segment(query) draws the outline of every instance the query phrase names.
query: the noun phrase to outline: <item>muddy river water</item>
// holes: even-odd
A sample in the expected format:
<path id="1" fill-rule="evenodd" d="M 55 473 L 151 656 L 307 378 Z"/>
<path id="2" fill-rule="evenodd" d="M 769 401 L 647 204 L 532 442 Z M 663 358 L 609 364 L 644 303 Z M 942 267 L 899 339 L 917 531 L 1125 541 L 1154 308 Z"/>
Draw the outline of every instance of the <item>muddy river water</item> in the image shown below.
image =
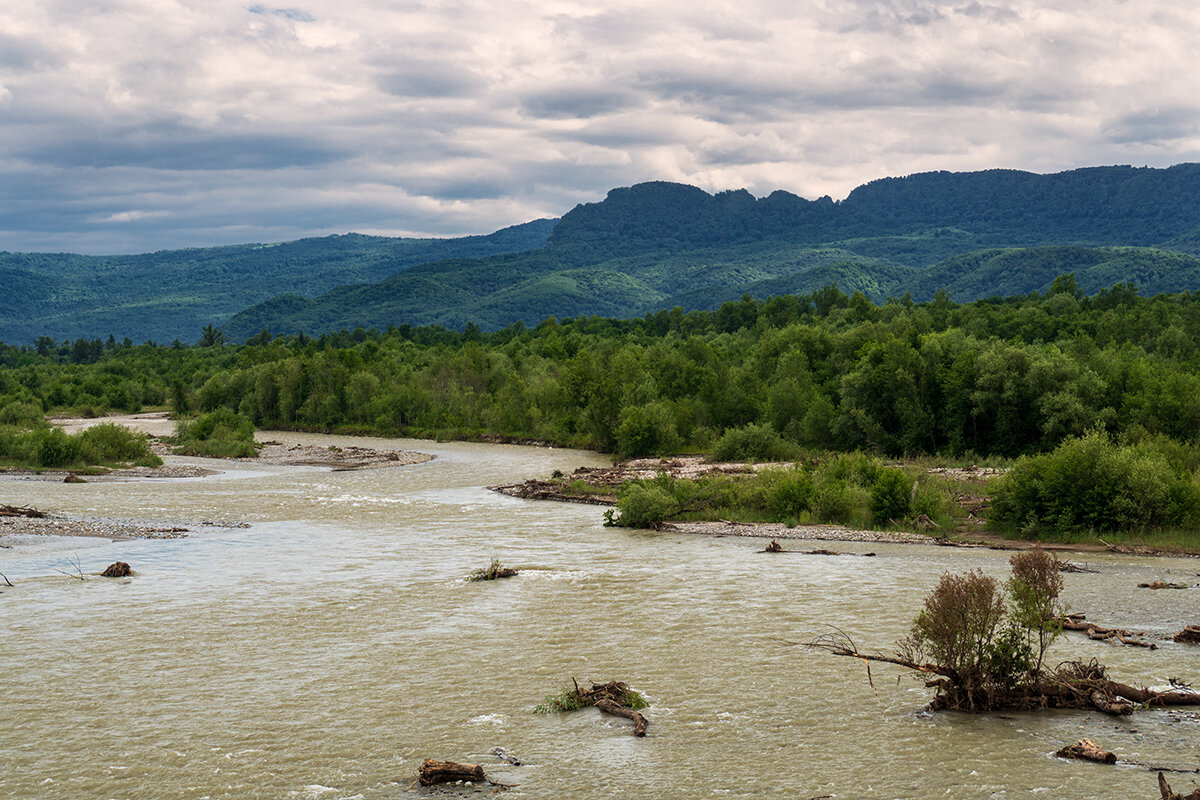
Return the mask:
<path id="1" fill-rule="evenodd" d="M 605 461 L 595 454 L 553 449 L 367 439 L 353 443 L 423 450 L 438 457 L 425 465 L 354 472 L 233 464 L 211 478 L 72 485 L 12 479 L 0 483 L 0 501 L 63 513 L 143 520 L 245 520 L 249 527 L 197 532 L 171 541 L 46 540 L 0 549 L 0 568 L 14 583 L 0 597 L 0 798 L 303 798 L 372 800 L 413 796 L 416 769 L 424 758 L 482 762 L 492 779 L 515 785 L 505 796 L 537 798 L 1157 798 L 1155 775 L 1141 768 L 1063 761 L 1052 753 L 1085 736 L 1129 759 L 1192 769 L 1200 767 L 1200 716 L 1151 710 L 1120 719 L 1080 711 L 1000 715 L 920 714 L 931 690 L 883 665 L 874 666 L 875 695 L 860 662 L 787 646 L 837 625 L 865 648 L 889 648 L 903 632 L 940 573 L 978 568 L 1003 577 L 1006 553 L 921 546 L 846 544 L 837 549 L 879 554 L 874 558 L 761 554 L 762 541 L 603 528 L 598 507 L 509 499 L 483 487 Z M 1075 556 L 1101 572 L 1065 575 L 1067 605 L 1102 623 L 1163 635 L 1200 622 L 1200 592 L 1135 589 L 1147 580 L 1199 583 L 1200 560 Z M 1167 642 L 1151 652 L 1071 636 L 1052 655 L 1101 659 L 1122 680 L 1164 686 L 1173 675 L 1200 683 L 1200 649 Z M 572 679 L 628 681 L 650 698 L 648 737 L 632 738 L 626 722 L 587 710 L 567 715 L 534 715 L 531 708 Z M 76 557 L 85 573 L 122 559 L 137 570 L 133 578 L 76 580 L 60 574 Z M 518 578 L 467 584 L 462 576 L 494 559 L 522 568 Z M 349 443 L 335 437 L 271 434 L 288 442 Z M 1175 790 L 1192 791 L 1200 776 L 1175 775 Z M 511 767 L 490 753 L 499 746 L 526 763 Z M 482 796 L 491 790 L 454 786 L 446 795 Z"/>

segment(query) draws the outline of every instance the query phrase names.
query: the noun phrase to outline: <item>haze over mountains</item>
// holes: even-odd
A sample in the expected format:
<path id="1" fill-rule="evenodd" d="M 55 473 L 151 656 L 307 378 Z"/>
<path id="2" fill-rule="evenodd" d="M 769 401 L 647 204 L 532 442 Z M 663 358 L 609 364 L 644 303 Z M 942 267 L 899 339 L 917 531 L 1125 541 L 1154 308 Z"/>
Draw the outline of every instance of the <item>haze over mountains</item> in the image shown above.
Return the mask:
<path id="1" fill-rule="evenodd" d="M 1200 288 L 1200 164 L 1185 164 L 1165 169 L 1098 167 L 1047 175 L 1005 170 L 964 173 L 940 172 L 877 180 L 855 189 L 844 201 L 806 200 L 780 190 L 758 200 L 743 190 L 712 195 L 694 187 L 657 181 L 611 191 L 603 202 L 579 205 L 559 220 L 539 220 L 479 238 L 417 240 L 351 235 L 273 245 L 248 245 L 115 257 L 0 253 L 0 276 L 8 290 L 0 305 L 0 340 L 21 344 L 42 335 L 64 338 L 108 336 L 195 341 L 203 324 L 219 324 L 235 341 L 259 332 L 319 334 L 344 328 L 434 324 L 498 328 L 519 320 L 532 325 L 549 316 L 632 316 L 667 307 L 712 308 L 741 296 L 809 292 L 835 282 L 844 292 L 862 291 L 876 300 L 907 293 L 922 301 L 945 287 L 957 301 L 1043 290 L 1060 274 L 1074 271 L 1079 288 L 1090 294 L 1119 282 L 1134 282 L 1143 294 Z"/>

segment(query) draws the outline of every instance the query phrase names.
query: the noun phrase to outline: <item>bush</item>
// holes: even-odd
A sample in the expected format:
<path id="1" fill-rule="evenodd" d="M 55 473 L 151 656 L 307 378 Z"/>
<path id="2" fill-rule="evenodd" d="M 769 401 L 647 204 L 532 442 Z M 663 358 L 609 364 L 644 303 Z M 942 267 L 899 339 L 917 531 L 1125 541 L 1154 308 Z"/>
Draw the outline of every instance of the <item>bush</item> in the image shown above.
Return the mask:
<path id="1" fill-rule="evenodd" d="M 225 407 L 202 415 L 192 422 L 180 422 L 177 426 L 176 440 L 180 446 L 175 451 L 180 454 L 224 458 L 252 457 L 257 453 L 257 446 L 254 440 L 254 425 L 249 419 Z"/>
<path id="2" fill-rule="evenodd" d="M 105 464 L 134 462 L 144 466 L 161 466 L 161 460 L 150 449 L 148 438 L 145 434 L 113 423 L 101 423 L 85 429 L 79 436 L 84 459 L 90 464 Z"/>
<path id="3" fill-rule="evenodd" d="M 654 483 L 646 484 L 630 484 L 623 491 L 618 501 L 619 518 L 613 518 L 611 511 L 605 514 L 606 523 L 627 527 L 650 527 L 677 515 L 680 510 L 680 504 L 668 490 Z"/>
<path id="4" fill-rule="evenodd" d="M 865 490 L 834 478 L 826 478 L 816 484 L 812 512 L 817 522 L 847 524 L 853 524 L 861 517 L 866 517 L 865 510 L 866 505 Z"/>
<path id="5" fill-rule="evenodd" d="M 870 509 L 873 522 L 878 526 L 886 525 L 893 520 L 901 520 L 909 516 L 911 510 L 912 492 L 912 480 L 904 471 L 894 468 L 888 468 L 881 471 L 871 491 Z"/>
<path id="6" fill-rule="evenodd" d="M 43 413 L 40 405 L 34 403 L 13 400 L 0 408 L 0 424 L 27 427 L 31 427 L 43 422 Z"/>
<path id="7" fill-rule="evenodd" d="M 1083 436 L 1067 439 L 1049 454 L 1022 458 L 1010 472 L 998 481 L 993 492 L 993 518 L 1006 527 L 1032 532 L 1039 529 L 1057 533 L 1085 531 L 1132 530 L 1171 527 L 1194 527 L 1200 519 L 1200 489 L 1192 476 L 1150 447 L 1116 445 L 1105 432 L 1093 431 Z"/>
<path id="8" fill-rule="evenodd" d="M 787 470 L 770 470 L 763 473 L 759 478 L 767 484 L 765 500 L 767 511 L 775 521 L 786 521 L 796 519 L 811 509 L 815 498 L 816 489 L 812 476 L 805 470 L 798 468 Z"/>
<path id="9" fill-rule="evenodd" d="M 56 468 L 78 463 L 83 459 L 82 447 L 78 438 L 68 435 L 59 427 L 43 427 L 35 430 L 32 434 L 32 445 L 28 459 L 36 466 L 46 468 Z"/>
<path id="10" fill-rule="evenodd" d="M 716 443 L 711 456 L 714 461 L 730 461 L 751 462 L 782 461 L 792 460 L 798 456 L 798 448 L 793 444 L 786 441 L 771 427 L 751 424 L 741 428 L 727 430 Z"/>
<path id="11" fill-rule="evenodd" d="M 994 678 L 993 667 L 998 666 L 1008 675 L 1029 669 L 1028 661 L 1014 666 L 1014 658 L 1019 656 L 1019 645 L 1002 635 L 997 647 L 997 636 L 1005 616 L 1004 602 L 996 580 L 977 570 L 963 575 L 944 574 L 936 587 L 925 600 L 924 608 L 914 622 L 909 639 L 903 644 L 918 662 L 927 654 L 938 664 L 952 669 L 958 674 L 961 685 L 969 692 L 984 688 Z"/>

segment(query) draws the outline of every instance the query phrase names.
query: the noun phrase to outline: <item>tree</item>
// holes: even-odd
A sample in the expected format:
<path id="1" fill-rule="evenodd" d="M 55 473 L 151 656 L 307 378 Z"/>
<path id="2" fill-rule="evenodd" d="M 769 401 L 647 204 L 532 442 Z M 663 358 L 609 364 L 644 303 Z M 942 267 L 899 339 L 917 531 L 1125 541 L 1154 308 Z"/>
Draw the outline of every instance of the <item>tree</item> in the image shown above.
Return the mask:
<path id="1" fill-rule="evenodd" d="M 212 324 L 207 324 L 202 328 L 199 346 L 204 347 L 220 346 L 224 344 L 226 339 L 224 332 Z"/>

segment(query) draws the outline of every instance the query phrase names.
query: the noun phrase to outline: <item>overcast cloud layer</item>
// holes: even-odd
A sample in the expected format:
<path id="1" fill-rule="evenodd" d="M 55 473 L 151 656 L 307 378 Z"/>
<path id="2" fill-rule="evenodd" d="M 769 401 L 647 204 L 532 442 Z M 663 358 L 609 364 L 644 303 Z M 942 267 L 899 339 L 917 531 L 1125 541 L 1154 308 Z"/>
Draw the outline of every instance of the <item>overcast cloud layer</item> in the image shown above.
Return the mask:
<path id="1" fill-rule="evenodd" d="M 871 178 L 925 171 L 1006 167 L 1048 172 L 1099 164 L 1167 165 L 1200 159 L 1200 11 L 1178 0 L 1084 0 L 942 3 L 901 0 L 608 2 L 459 2 L 397 3 L 380 0 L 300 0 L 288 7 L 223 0 L 0 0 L 0 249 L 132 252 L 208 244 L 281 240 L 346 231 L 428 236 L 486 232 L 600 199 L 609 188 L 652 179 L 683 181 L 711 190 L 744 187 L 759 196 L 781 187 L 807 197 L 844 194 Z"/>

